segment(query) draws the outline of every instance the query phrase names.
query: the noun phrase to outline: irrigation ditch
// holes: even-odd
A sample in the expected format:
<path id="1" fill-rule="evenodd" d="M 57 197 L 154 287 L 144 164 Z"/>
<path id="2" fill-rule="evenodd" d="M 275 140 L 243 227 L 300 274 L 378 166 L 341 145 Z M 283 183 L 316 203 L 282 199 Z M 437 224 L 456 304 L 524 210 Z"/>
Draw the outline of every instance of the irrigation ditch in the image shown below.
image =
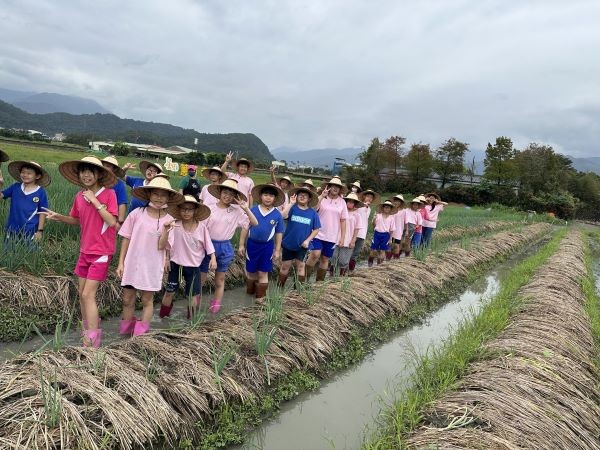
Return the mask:
<path id="1" fill-rule="evenodd" d="M 320 377 L 362 359 L 372 344 L 416 319 L 448 295 L 428 296 L 434 292 L 449 292 L 500 258 L 505 257 L 526 243 L 548 234 L 552 228 L 546 224 L 535 224 L 514 232 L 506 231 L 445 250 L 443 254 L 431 255 L 424 260 L 410 259 L 395 260 L 381 266 L 359 271 L 351 278 L 331 280 L 301 291 L 269 296 L 264 305 L 256 305 L 213 322 L 178 333 L 158 332 L 114 344 L 97 351 L 78 347 L 67 347 L 55 352 L 22 355 L 0 366 L 0 443 L 7 446 L 33 448 L 130 448 L 147 446 L 152 442 L 162 441 L 167 445 L 191 443 L 208 448 L 239 440 L 238 432 L 259 421 L 264 414 L 274 411 L 279 403 L 315 386 Z"/>
<path id="2" fill-rule="evenodd" d="M 14 273 L 0 270 L 0 342 L 14 342 L 33 337 L 31 325 L 34 324 L 41 333 L 53 333 L 57 325 L 63 322 L 73 312 L 76 321 L 78 317 L 78 308 L 73 308 L 77 298 L 77 280 L 75 276 L 53 275 L 35 275 L 22 272 Z M 468 228 L 461 226 L 456 226 L 438 231 L 434 241 L 436 246 L 444 245 L 454 240 L 460 239 L 467 235 L 478 236 L 518 226 L 516 222 L 500 221 L 490 221 Z M 106 318 L 116 316 L 120 313 L 122 306 L 120 281 L 110 275 L 108 281 L 101 284 L 97 296 L 98 305 L 101 317 Z M 245 284 L 244 259 L 236 256 L 226 276 L 226 289 L 231 289 Z M 214 287 L 213 274 L 209 272 L 206 289 L 210 290 Z M 363 246 L 364 257 L 368 254 L 368 246 Z M 162 295 L 155 295 L 155 301 L 159 303 Z"/>
<path id="3" fill-rule="evenodd" d="M 366 448 L 448 449 L 471 448 L 512 449 L 529 448 L 552 449 L 600 449 L 600 373 L 598 364 L 600 329 L 600 299 L 596 290 L 593 271 L 597 266 L 579 231 L 571 230 L 543 264 L 524 266 L 515 277 L 525 282 L 512 294 L 502 293 L 485 307 L 482 314 L 465 323 L 442 348 L 422 360 L 412 381 L 416 388 L 409 389 L 395 403 L 387 418 L 388 424 L 383 434 L 367 444 Z"/>

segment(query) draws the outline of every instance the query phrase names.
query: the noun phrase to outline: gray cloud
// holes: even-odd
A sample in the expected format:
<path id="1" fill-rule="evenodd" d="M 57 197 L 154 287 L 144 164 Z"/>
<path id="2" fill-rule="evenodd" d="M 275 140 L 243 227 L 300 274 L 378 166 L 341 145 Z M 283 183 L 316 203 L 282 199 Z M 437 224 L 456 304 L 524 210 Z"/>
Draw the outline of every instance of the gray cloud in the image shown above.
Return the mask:
<path id="1" fill-rule="evenodd" d="M 600 62 L 598 58 L 600 3 L 592 0 L 509 2 L 493 0 L 404 2 L 389 0 L 369 2 L 343 0 L 294 2 L 194 1 L 190 0 L 121 2 L 110 0 L 101 2 L 33 0 L 2 2 L 3 39 L 0 43 L 0 86 L 16 89 L 57 92 L 92 97 L 122 117 L 167 122 L 207 132 L 255 132 L 270 147 L 286 146 L 306 148 L 365 146 L 373 136 L 405 135 L 409 141 L 429 142 L 436 146 L 450 135 L 468 142 L 479 149 L 499 135 L 509 135 L 520 146 L 532 141 L 547 142 L 574 156 L 594 155 L 600 116 Z"/>

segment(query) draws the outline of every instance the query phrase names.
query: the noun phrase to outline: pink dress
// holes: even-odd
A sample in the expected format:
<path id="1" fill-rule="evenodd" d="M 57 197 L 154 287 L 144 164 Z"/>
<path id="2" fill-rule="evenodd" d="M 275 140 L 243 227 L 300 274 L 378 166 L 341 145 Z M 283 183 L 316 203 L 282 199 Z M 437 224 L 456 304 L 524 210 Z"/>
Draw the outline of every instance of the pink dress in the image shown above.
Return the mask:
<path id="1" fill-rule="evenodd" d="M 341 220 L 348 220 L 348 212 L 345 201 L 342 197 L 338 197 L 335 199 L 325 198 L 320 202 L 318 213 L 321 223 L 321 228 L 316 238 L 323 241 L 337 243 L 339 239 L 341 230 Z"/>
<path id="2" fill-rule="evenodd" d="M 148 207 L 136 209 L 129 214 L 120 230 L 119 235 L 130 240 L 129 246 L 124 261 L 124 271 L 121 286 L 132 286 L 136 289 L 146 291 L 161 291 L 166 250 L 158 250 L 158 241 L 162 232 L 164 224 L 173 220 L 173 217 L 167 214 L 159 219 L 150 217 L 147 211 Z"/>

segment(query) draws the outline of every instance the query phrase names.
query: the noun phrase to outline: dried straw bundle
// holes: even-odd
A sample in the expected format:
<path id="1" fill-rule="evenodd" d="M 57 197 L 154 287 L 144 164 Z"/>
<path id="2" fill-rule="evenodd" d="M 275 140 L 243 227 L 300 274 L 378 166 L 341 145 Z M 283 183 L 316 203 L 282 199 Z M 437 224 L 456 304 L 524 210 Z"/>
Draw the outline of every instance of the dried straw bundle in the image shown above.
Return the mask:
<path id="1" fill-rule="evenodd" d="M 268 387 L 264 361 L 256 353 L 253 326 L 260 307 L 255 306 L 185 333 L 156 332 L 112 345 L 98 352 L 70 347 L 56 354 L 46 353 L 28 359 L 24 356 L 0 366 L 0 442 L 8 446 L 25 446 L 29 448 L 75 447 L 100 448 L 103 436 L 110 436 L 112 445 L 121 448 L 144 446 L 161 437 L 170 445 L 185 437 L 198 437 L 197 420 L 211 420 L 213 410 L 223 402 L 222 392 L 229 401 L 242 402 L 260 394 Z M 282 323 L 266 357 L 272 378 L 287 374 L 296 368 L 319 369 L 338 347 L 347 343 L 353 330 L 360 326 L 368 326 L 389 313 L 402 313 L 431 290 L 467 274 L 470 269 L 499 255 L 516 249 L 519 245 L 549 231 L 549 226 L 539 224 L 527 227 L 520 232 L 504 232 L 475 242 L 472 249 L 451 248 L 442 255 L 429 258 L 424 262 L 411 259 L 399 260 L 383 266 L 356 272 L 358 277 L 317 285 L 314 292 L 292 292 L 286 298 Z M 57 422 L 49 426 L 49 416 L 41 389 L 40 372 L 59 394 L 62 410 Z M 214 367 L 215 356 L 227 348 L 235 348 L 235 354 L 219 376 L 222 391 L 218 388 Z M 305 297 L 315 295 L 318 300 L 312 307 Z M 402 289 L 408 281 L 411 290 Z"/>
<path id="2" fill-rule="evenodd" d="M 598 388 L 599 374 L 593 363 L 595 351 L 589 320 L 583 307 L 584 297 L 579 284 L 586 272 L 583 260 L 583 246 L 581 236 L 576 234 L 566 238 L 562 247 L 519 293 L 529 300 L 522 311 L 514 317 L 513 323 L 496 339 L 487 344 L 485 350 L 490 357 L 472 365 L 469 374 L 461 380 L 456 389 L 434 403 L 426 413 L 426 419 L 422 427 L 411 436 L 407 443 L 409 448 L 437 449 L 473 448 L 512 449 L 529 448 L 600 449 L 600 392 Z"/>

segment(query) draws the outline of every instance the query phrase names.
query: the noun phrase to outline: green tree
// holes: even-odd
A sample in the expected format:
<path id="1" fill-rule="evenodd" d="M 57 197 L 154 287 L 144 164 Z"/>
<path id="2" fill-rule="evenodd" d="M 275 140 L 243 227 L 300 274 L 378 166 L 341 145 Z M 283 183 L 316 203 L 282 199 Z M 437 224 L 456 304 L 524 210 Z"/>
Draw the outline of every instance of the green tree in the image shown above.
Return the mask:
<path id="1" fill-rule="evenodd" d="M 572 166 L 571 160 L 561 154 L 555 153 L 552 147 L 535 143 L 531 143 L 527 148 L 521 151 L 516 155 L 515 159 L 518 175 L 518 180 L 522 191 L 531 193 L 535 195 L 542 193 L 554 193 L 568 189 L 570 179 L 577 173 Z"/>
<path id="2" fill-rule="evenodd" d="M 367 175 L 376 176 L 384 168 L 386 164 L 385 151 L 379 139 L 380 138 L 373 138 L 368 148 L 358 155 L 359 160 L 365 169 Z"/>
<path id="3" fill-rule="evenodd" d="M 516 151 L 513 147 L 512 139 L 507 137 L 501 136 L 496 139 L 494 146 L 490 143 L 487 144 L 486 155 L 484 162 L 484 172 L 483 177 L 498 185 L 506 184 L 510 184 L 516 180 L 517 176 L 517 169 L 515 161 Z"/>
<path id="4" fill-rule="evenodd" d="M 587 173 L 579 173 L 573 177 L 570 183 L 569 191 L 576 197 L 583 201 L 587 204 L 596 206 L 600 205 L 600 177 L 597 173 L 589 172 Z"/>
<path id="5" fill-rule="evenodd" d="M 391 136 L 385 140 L 383 146 L 383 150 L 385 161 L 393 167 L 395 173 L 397 173 L 397 168 L 401 165 L 405 152 L 403 145 L 405 144 L 406 138 L 399 136 Z"/>
<path id="6" fill-rule="evenodd" d="M 411 178 L 415 181 L 421 181 L 430 175 L 433 169 L 434 159 L 429 144 L 417 143 L 413 143 L 405 158 L 405 166 Z"/>
<path id="7" fill-rule="evenodd" d="M 120 156 L 128 156 L 131 152 L 131 147 L 122 142 L 116 142 L 113 147 L 111 152 L 115 155 Z"/>
<path id="8" fill-rule="evenodd" d="M 457 140 L 454 138 L 450 138 L 445 142 L 436 150 L 434 158 L 434 170 L 441 179 L 441 188 L 443 189 L 447 183 L 452 181 L 465 172 L 464 161 L 464 156 L 468 148 L 468 144 Z"/>

